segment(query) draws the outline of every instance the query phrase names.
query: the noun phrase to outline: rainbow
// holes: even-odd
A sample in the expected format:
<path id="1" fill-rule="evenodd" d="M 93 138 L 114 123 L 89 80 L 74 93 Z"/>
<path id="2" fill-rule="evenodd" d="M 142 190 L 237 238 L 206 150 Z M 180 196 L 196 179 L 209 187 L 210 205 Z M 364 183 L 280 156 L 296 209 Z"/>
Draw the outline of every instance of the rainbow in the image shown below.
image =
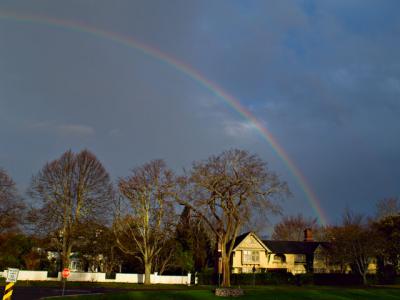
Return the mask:
<path id="1" fill-rule="evenodd" d="M 235 98 L 216 84 L 207 79 L 200 73 L 192 67 L 161 51 L 144 43 L 130 37 L 124 36 L 114 32 L 93 27 L 82 22 L 51 18 L 46 16 L 19 14 L 8 12 L 0 12 L 0 19 L 22 22 L 37 23 L 84 33 L 107 39 L 114 42 L 139 51 L 143 54 L 156 59 L 184 74 L 203 86 L 230 106 L 244 118 L 252 123 L 262 136 L 270 145 L 293 175 L 295 179 L 305 194 L 311 206 L 315 212 L 321 225 L 328 225 L 328 219 L 320 204 L 316 194 L 311 188 L 306 179 L 289 156 L 269 130 L 245 107 Z"/>

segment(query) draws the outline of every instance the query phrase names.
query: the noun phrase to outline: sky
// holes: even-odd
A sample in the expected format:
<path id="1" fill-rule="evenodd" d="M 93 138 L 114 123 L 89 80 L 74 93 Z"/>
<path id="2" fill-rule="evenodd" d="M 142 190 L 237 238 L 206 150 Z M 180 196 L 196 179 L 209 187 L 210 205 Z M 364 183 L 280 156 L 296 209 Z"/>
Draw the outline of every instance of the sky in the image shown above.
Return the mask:
<path id="1" fill-rule="evenodd" d="M 372 216 L 377 199 L 400 196 L 400 20 L 398 16 L 400 2 L 396 0 L 333 0 L 193 1 L 158 1 L 42 0 L 36 1 L 0 0 L 0 165 L 14 178 L 23 196 L 32 178 L 46 162 L 57 158 L 68 149 L 79 151 L 86 148 L 95 153 L 110 173 L 114 181 L 129 174 L 131 169 L 153 159 L 163 158 L 177 172 L 190 167 L 192 162 L 231 148 L 239 148 L 258 154 L 289 186 L 293 196 L 282 201 L 283 212 L 288 215 L 300 213 L 310 217 L 319 217 L 298 179 L 271 142 L 262 135 L 253 121 L 243 116 L 208 86 L 162 59 L 110 37 L 115 36 L 139 43 L 185 66 L 231 96 L 271 133 L 315 194 L 329 224 L 337 224 L 346 208 Z M 93 33 L 81 30 L 76 26 L 91 28 Z M 93 34 L 94 29 L 109 35 Z"/>

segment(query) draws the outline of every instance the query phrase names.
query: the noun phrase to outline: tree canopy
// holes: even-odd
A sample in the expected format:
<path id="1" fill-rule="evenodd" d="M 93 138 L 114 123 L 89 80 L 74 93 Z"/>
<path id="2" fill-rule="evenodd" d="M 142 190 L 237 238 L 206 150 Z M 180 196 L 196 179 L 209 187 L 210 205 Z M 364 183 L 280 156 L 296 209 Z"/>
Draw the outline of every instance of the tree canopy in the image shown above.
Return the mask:
<path id="1" fill-rule="evenodd" d="M 175 224 L 174 197 L 176 185 L 175 176 L 171 170 L 167 168 L 165 162 L 161 160 L 154 160 L 132 170 L 132 174 L 125 178 L 121 178 L 118 182 L 120 192 L 127 201 L 125 206 L 118 210 L 115 222 L 115 232 L 118 244 L 121 250 L 136 257 L 142 262 L 145 273 L 145 284 L 150 284 L 150 275 L 156 258 L 172 236 Z"/>
<path id="2" fill-rule="evenodd" d="M 0 230 L 0 234 L 7 232 L 14 231 L 18 230 L 25 211 L 25 205 L 22 200 L 19 196 L 16 187 L 15 183 L 5 170 L 0 168 Z"/>
<path id="3" fill-rule="evenodd" d="M 317 222 L 317 219 L 310 218 L 306 218 L 301 214 L 293 216 L 284 216 L 282 220 L 274 226 L 274 230 L 272 235 L 272 239 L 276 240 L 297 241 L 304 241 L 304 229 L 308 228 L 312 229 L 313 236 L 319 237 L 318 231 L 320 231 L 320 227 Z"/>
<path id="4" fill-rule="evenodd" d="M 181 180 L 185 192 L 179 197 L 178 202 L 183 205 L 188 207 L 204 220 L 214 234 L 220 246 L 223 271 L 223 286 L 230 286 L 230 258 L 236 238 L 245 224 L 252 222 L 259 217 L 261 221 L 265 220 L 270 212 L 278 212 L 279 208 L 274 199 L 289 192 L 286 183 L 282 182 L 277 175 L 268 168 L 266 163 L 258 156 L 243 150 L 232 149 L 210 157 L 203 161 L 195 162 L 187 177 Z"/>
<path id="5" fill-rule="evenodd" d="M 61 157 L 46 164 L 32 179 L 30 190 L 30 194 L 41 202 L 35 212 L 38 228 L 45 231 L 45 233 L 55 235 L 55 240 L 59 240 L 62 251 L 63 265 L 69 265 L 69 257 L 73 246 L 77 243 L 80 232 L 83 229 L 82 224 L 92 221 L 96 221 L 107 222 L 113 197 L 113 187 L 107 172 L 101 163 L 94 154 L 87 150 L 76 153 L 69 151 L 65 152 Z"/>

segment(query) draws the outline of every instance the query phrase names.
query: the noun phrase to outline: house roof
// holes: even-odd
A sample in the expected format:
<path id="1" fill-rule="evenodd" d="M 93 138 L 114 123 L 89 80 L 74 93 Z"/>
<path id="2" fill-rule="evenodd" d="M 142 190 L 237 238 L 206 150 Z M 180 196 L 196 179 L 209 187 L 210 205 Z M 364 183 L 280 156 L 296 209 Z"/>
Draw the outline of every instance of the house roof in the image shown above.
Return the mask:
<path id="1" fill-rule="evenodd" d="M 310 254 L 314 253 L 315 249 L 322 243 L 318 242 L 313 242 L 291 241 L 281 241 L 267 240 L 263 240 L 263 242 L 267 247 L 269 249 L 274 253 L 280 253 L 285 254 L 283 253 L 292 254 Z"/>
<path id="2" fill-rule="evenodd" d="M 325 242 L 320 242 L 290 241 L 260 240 L 271 252 L 279 254 L 313 254 L 319 245 L 326 247 L 330 244 Z M 257 236 L 252 232 L 247 232 L 237 236 L 233 249 L 235 249 L 249 234 L 253 234 L 257 239 Z M 230 243 L 227 245 L 229 247 Z"/>

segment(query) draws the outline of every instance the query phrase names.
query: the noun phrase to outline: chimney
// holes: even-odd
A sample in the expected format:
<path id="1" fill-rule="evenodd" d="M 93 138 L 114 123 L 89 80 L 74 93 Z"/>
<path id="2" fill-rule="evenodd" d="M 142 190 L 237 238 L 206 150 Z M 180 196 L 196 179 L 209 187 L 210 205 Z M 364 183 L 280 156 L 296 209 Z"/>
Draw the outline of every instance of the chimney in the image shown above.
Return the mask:
<path id="1" fill-rule="evenodd" d="M 310 242 L 314 241 L 313 238 L 312 233 L 312 229 L 310 228 L 306 228 L 304 231 L 304 241 L 306 242 Z"/>

